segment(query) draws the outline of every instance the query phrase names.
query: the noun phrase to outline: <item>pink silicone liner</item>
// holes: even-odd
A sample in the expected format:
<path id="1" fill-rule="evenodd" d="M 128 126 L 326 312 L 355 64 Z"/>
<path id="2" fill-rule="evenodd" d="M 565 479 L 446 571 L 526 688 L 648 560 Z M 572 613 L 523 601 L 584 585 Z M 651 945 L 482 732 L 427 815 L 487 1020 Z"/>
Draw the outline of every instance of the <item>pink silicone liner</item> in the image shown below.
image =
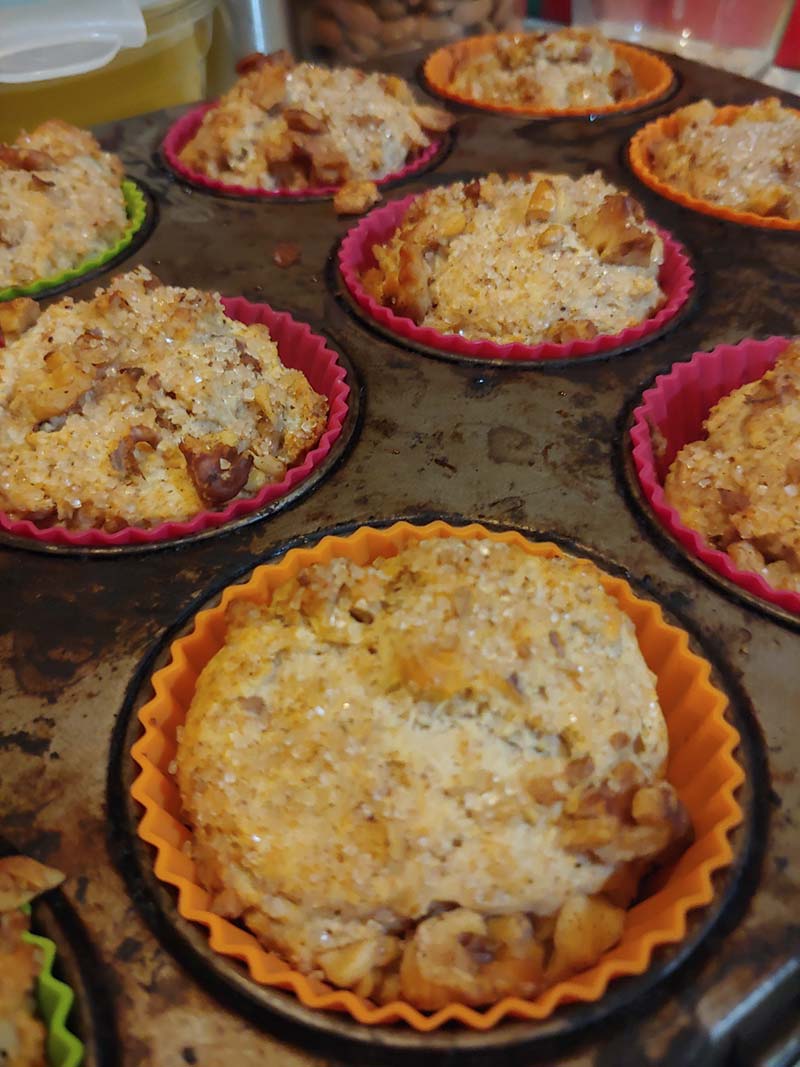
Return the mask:
<path id="1" fill-rule="evenodd" d="M 594 355 L 635 344 L 660 330 L 686 303 L 693 288 L 694 273 L 685 249 L 665 229 L 656 228 L 664 243 L 664 259 L 658 281 L 668 300 L 654 316 L 615 335 L 601 335 L 590 340 L 578 340 L 566 343 L 546 342 L 534 345 L 518 343 L 500 344 L 487 340 L 473 340 L 421 326 L 375 301 L 361 284 L 360 273 L 374 265 L 373 245 L 387 243 L 418 193 L 371 211 L 345 235 L 339 250 L 339 268 L 348 290 L 358 305 L 371 318 L 394 334 L 426 347 L 477 359 L 539 361 L 564 359 Z"/>
<path id="2" fill-rule="evenodd" d="M 218 193 L 267 199 L 303 199 L 332 197 L 339 190 L 339 185 L 314 186 L 298 189 L 282 189 L 270 190 L 220 182 L 186 166 L 178 155 L 197 132 L 206 113 L 216 107 L 216 103 L 199 105 L 179 118 L 168 131 L 162 145 L 163 154 L 172 170 L 192 184 Z M 434 138 L 429 146 L 416 155 L 401 169 L 375 181 L 378 188 L 391 182 L 400 181 L 426 168 L 437 155 L 443 143 L 443 138 Z"/>
<path id="3" fill-rule="evenodd" d="M 222 511 L 202 511 L 190 520 L 167 522 L 153 528 L 127 527 L 113 533 L 97 530 L 72 531 L 62 526 L 39 528 L 29 520 L 15 520 L 0 511 L 0 528 L 12 534 L 45 543 L 85 547 L 140 545 L 180 538 L 223 525 L 260 509 L 283 496 L 305 479 L 327 455 L 340 435 L 348 409 L 347 400 L 350 392 L 345 371 L 336 354 L 327 347 L 324 339 L 312 333 L 306 324 L 296 322 L 288 313 L 275 311 L 266 304 L 255 304 L 241 297 L 221 299 L 227 317 L 249 325 L 256 323 L 266 325 L 277 346 L 282 363 L 289 368 L 302 371 L 315 391 L 328 397 L 329 409 L 327 427 L 315 448 L 308 452 L 302 463 L 289 469 L 281 482 L 265 486 L 252 498 L 235 500 Z"/>
<path id="4" fill-rule="evenodd" d="M 657 377 L 653 386 L 643 394 L 642 403 L 636 408 L 631 431 L 632 457 L 644 495 L 662 524 L 687 550 L 725 578 L 758 597 L 791 612 L 800 613 L 800 594 L 775 588 L 757 573 L 739 570 L 728 554 L 712 547 L 699 533 L 683 524 L 677 511 L 667 502 L 663 488 L 664 479 L 676 455 L 685 444 L 707 437 L 702 424 L 710 410 L 720 399 L 741 386 L 759 378 L 772 367 L 790 340 L 784 337 L 773 337 L 762 341 L 746 340 L 736 345 L 721 345 L 709 352 L 695 352 L 690 361 L 676 364 L 669 373 Z M 662 455 L 654 455 L 652 437 L 655 430 L 667 441 Z"/>

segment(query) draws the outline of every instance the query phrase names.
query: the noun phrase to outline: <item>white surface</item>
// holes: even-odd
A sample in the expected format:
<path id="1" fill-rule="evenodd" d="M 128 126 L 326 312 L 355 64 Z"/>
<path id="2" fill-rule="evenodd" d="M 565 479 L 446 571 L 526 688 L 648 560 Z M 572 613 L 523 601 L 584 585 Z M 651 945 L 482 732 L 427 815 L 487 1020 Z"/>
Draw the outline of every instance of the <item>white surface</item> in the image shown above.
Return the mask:
<path id="1" fill-rule="evenodd" d="M 28 0 L 0 8 L 0 83 L 26 83 L 80 74 L 104 66 L 112 60 L 121 48 L 140 47 L 146 41 L 147 32 L 141 9 L 137 0 Z"/>

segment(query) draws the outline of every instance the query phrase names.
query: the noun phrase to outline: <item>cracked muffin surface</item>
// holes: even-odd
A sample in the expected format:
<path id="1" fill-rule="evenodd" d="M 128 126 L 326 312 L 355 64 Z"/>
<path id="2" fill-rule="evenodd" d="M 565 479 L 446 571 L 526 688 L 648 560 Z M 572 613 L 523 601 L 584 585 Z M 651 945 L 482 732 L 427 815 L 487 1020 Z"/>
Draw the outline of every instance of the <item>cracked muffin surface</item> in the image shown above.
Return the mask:
<path id="1" fill-rule="evenodd" d="M 78 266 L 92 256 L 113 246 L 122 236 L 128 224 L 122 187 L 123 169 L 118 157 L 103 151 L 90 133 L 55 119 L 44 123 L 29 134 L 22 132 L 13 144 L 0 144 L 0 288 L 28 286 Z"/>
<path id="2" fill-rule="evenodd" d="M 633 623 L 604 591 L 593 566 L 579 560 L 533 558 L 517 546 L 448 538 L 423 542 L 362 567 L 344 558 L 310 567 L 276 589 L 269 604 L 238 603 L 230 609 L 225 643 L 201 673 L 179 742 L 175 765 L 184 811 L 193 831 L 192 855 L 218 914 L 240 918 L 270 947 L 282 952 L 299 969 L 383 1002 L 399 997 L 428 1010 L 453 1000 L 480 1005 L 512 993 L 526 996 L 592 963 L 618 939 L 641 868 L 687 829 L 681 805 L 665 777 L 668 736 L 652 678 L 638 647 Z"/>
<path id="3" fill-rule="evenodd" d="M 726 552 L 740 569 L 758 573 L 775 587 L 800 593 L 800 343 L 796 340 L 785 349 L 773 367 L 759 379 L 732 391 L 713 407 L 703 424 L 707 437 L 683 446 L 671 466 L 664 485 L 666 499 L 678 512 L 682 521 L 714 546 Z"/>
<path id="4" fill-rule="evenodd" d="M 478 340 L 486 339 L 499 343 L 566 342 L 619 332 L 652 316 L 666 300 L 658 279 L 664 256 L 663 240 L 645 217 L 640 204 L 595 173 L 574 180 L 566 175 L 532 172 L 525 176 L 502 178 L 497 174 L 428 190 L 413 200 L 396 230 L 385 243 L 372 246 L 374 265 L 363 270 L 362 283 L 375 300 L 420 325 Z"/>
<path id="5" fill-rule="evenodd" d="M 781 105 L 775 97 L 761 100 L 732 114 L 716 107 L 707 99 L 677 110 L 670 118 L 678 125 L 675 135 L 662 135 L 648 145 L 649 167 L 658 178 L 682 192 L 717 205 L 766 217 L 773 216 L 793 220 L 800 220 L 800 114 Z"/>
<path id="6" fill-rule="evenodd" d="M 204 117 L 198 131 L 181 151 L 180 159 L 189 167 L 221 182 L 271 190 L 337 185 L 349 182 L 379 179 L 404 167 L 415 154 L 431 145 L 430 135 L 446 131 L 453 121 L 445 111 L 416 101 L 407 83 L 397 76 L 377 73 L 368 74 L 353 68 L 328 68 L 307 63 L 296 63 L 283 51 L 269 56 L 255 54 L 244 61 L 239 80 Z"/>
<path id="7" fill-rule="evenodd" d="M 638 88 L 628 62 L 616 53 L 610 41 L 597 31 L 579 28 L 567 28 L 551 33 L 498 35 L 490 51 L 461 57 L 457 60 L 450 79 L 449 88 L 467 98 L 498 105 L 548 109 L 606 106 L 637 96 Z"/>
<path id="8" fill-rule="evenodd" d="M 115 279 L 90 300 L 78 302 L 68 298 L 50 306 L 0 351 L 0 508 L 14 519 L 26 518 L 42 525 L 62 524 L 71 529 L 117 529 L 188 519 L 201 511 L 223 508 L 233 499 L 253 496 L 266 484 L 276 482 L 317 443 L 327 422 L 327 399 L 315 393 L 302 373 L 283 366 L 266 325 L 247 325 L 227 317 L 217 294 L 163 285 L 142 266 Z"/>

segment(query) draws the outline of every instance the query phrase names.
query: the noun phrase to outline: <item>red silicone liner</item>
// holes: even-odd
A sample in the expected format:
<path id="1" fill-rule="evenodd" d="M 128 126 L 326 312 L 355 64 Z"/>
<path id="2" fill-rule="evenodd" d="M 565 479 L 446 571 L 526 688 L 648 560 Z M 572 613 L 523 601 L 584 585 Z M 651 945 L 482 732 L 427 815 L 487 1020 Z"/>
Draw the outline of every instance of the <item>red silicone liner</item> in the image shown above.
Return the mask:
<path id="1" fill-rule="evenodd" d="M 642 402 L 635 411 L 631 433 L 632 457 L 644 495 L 662 524 L 689 552 L 725 578 L 752 594 L 791 612 L 800 613 L 800 594 L 775 588 L 757 573 L 739 570 L 728 554 L 712 547 L 701 535 L 683 523 L 676 509 L 667 502 L 663 488 L 664 479 L 676 455 L 685 444 L 705 438 L 703 422 L 710 410 L 720 399 L 741 386 L 762 377 L 772 367 L 790 340 L 784 337 L 773 337 L 763 341 L 746 340 L 736 345 L 721 345 L 709 352 L 695 353 L 689 362 L 677 363 L 669 373 L 656 378 L 654 385 L 643 394 Z M 657 431 L 667 441 L 662 455 L 654 455 L 652 436 Z"/>
<path id="2" fill-rule="evenodd" d="M 617 334 L 564 343 L 548 342 L 532 345 L 518 343 L 500 344 L 487 340 L 471 340 L 455 334 L 446 334 L 425 326 L 421 326 L 375 301 L 361 284 L 360 274 L 375 263 L 372 253 L 373 245 L 387 243 L 417 194 L 413 194 L 372 211 L 348 232 L 339 248 L 339 268 L 348 290 L 361 309 L 371 318 L 394 334 L 423 346 L 476 359 L 540 361 L 565 359 L 595 355 L 622 347 L 630 347 L 657 332 L 673 318 L 686 303 L 693 288 L 694 273 L 685 250 L 666 230 L 656 228 L 664 243 L 664 260 L 659 276 L 659 283 L 667 298 L 666 302 L 654 316 Z"/>
<path id="3" fill-rule="evenodd" d="M 315 391 L 327 397 L 329 405 L 327 426 L 319 441 L 299 465 L 289 469 L 281 482 L 264 486 L 255 497 L 232 501 L 223 511 L 202 511 L 189 520 L 168 522 L 152 528 L 128 527 L 113 533 L 97 530 L 72 531 L 62 526 L 39 528 L 29 520 L 13 520 L 0 511 L 0 528 L 12 534 L 51 544 L 90 547 L 148 544 L 183 537 L 223 525 L 260 509 L 283 496 L 305 479 L 328 454 L 340 435 L 348 409 L 347 401 L 350 391 L 345 371 L 336 354 L 327 347 L 324 339 L 312 333 L 306 324 L 296 322 L 288 313 L 275 311 L 267 305 L 252 303 L 241 297 L 221 299 L 227 316 L 246 324 L 260 323 L 266 325 L 278 348 L 280 359 L 286 367 L 302 371 Z"/>
<path id="4" fill-rule="evenodd" d="M 179 157 L 179 153 L 196 134 L 206 113 L 217 106 L 215 102 L 194 108 L 177 120 L 169 130 L 162 144 L 162 151 L 167 162 L 173 171 L 192 184 L 218 193 L 267 199 L 300 199 L 332 197 L 339 190 L 339 185 L 314 186 L 298 189 L 267 189 L 224 183 L 186 166 Z M 379 187 L 391 182 L 400 181 L 425 169 L 436 157 L 443 143 L 442 138 L 434 138 L 429 146 L 413 157 L 406 166 L 374 182 Z"/>

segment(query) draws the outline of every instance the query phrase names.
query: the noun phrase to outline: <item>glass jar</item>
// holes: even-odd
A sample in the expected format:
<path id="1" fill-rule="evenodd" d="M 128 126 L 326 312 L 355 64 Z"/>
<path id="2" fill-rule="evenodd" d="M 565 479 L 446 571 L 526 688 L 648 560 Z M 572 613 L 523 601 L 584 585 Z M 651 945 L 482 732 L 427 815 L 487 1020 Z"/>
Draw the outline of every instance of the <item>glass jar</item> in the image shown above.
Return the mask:
<path id="1" fill-rule="evenodd" d="M 329 62 L 359 63 L 376 59 L 381 56 L 428 48 L 465 36 L 518 28 L 525 6 L 524 0 L 307 0 L 291 5 L 295 49 L 299 56 Z"/>

